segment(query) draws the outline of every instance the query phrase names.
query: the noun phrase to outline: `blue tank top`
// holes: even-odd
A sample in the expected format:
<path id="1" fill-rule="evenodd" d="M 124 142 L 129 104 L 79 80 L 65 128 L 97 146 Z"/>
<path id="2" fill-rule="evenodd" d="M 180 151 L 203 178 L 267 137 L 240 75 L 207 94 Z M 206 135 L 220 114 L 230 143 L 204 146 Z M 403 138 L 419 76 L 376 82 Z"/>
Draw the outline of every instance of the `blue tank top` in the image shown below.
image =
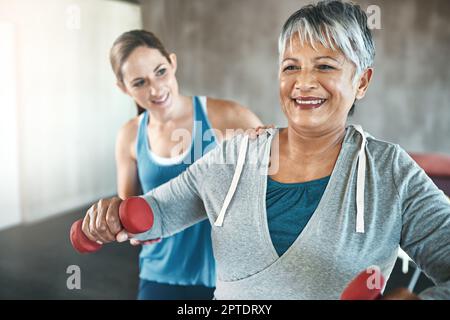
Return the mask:
<path id="1" fill-rule="evenodd" d="M 143 245 L 139 258 L 140 278 L 145 280 L 177 285 L 201 285 L 209 287 L 215 287 L 215 261 L 213 255 L 211 237 L 211 227 L 209 221 L 205 220 L 155 244 Z M 211 129 L 206 113 L 206 97 L 193 97 L 193 123 L 191 148 L 184 154 L 174 158 L 162 158 L 152 152 L 148 141 L 147 128 L 149 117 L 148 111 L 141 115 L 137 136 L 137 162 L 138 174 L 143 193 L 145 193 L 181 174 L 187 167 L 216 146 L 216 138 Z"/>
<path id="2" fill-rule="evenodd" d="M 316 209 L 328 184 L 330 177 L 327 177 L 312 181 L 300 183 L 281 183 L 274 180 L 267 176 L 266 207 L 269 231 L 273 245 L 279 256 L 281 257 L 295 241 L 306 226 Z"/>

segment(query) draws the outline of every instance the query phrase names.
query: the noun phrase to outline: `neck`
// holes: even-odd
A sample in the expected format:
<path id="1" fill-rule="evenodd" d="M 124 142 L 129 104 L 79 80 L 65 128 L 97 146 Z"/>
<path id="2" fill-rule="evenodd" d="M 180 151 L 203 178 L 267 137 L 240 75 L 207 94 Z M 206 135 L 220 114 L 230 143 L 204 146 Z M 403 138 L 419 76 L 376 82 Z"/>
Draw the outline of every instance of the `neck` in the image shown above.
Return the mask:
<path id="1" fill-rule="evenodd" d="M 285 141 L 285 154 L 288 159 L 304 164 L 311 163 L 318 163 L 336 158 L 340 151 L 345 134 L 345 124 L 327 131 L 318 133 L 302 131 L 290 126 L 285 131 L 283 140 Z"/>

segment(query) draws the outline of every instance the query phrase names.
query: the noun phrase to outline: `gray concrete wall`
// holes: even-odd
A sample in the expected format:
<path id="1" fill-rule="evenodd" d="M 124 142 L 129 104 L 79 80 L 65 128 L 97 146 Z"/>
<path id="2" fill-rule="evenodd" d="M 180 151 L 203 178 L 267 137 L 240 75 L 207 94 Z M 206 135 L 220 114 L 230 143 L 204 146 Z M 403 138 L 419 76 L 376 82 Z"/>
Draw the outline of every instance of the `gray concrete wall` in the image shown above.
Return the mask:
<path id="1" fill-rule="evenodd" d="M 202 94 L 236 100 L 254 110 L 264 122 L 285 125 L 286 121 L 278 104 L 277 53 L 277 37 L 282 25 L 289 15 L 309 1 L 293 0 L 142 0 L 143 27 L 154 32 L 160 37 L 169 49 L 177 53 L 179 61 L 178 78 L 182 92 L 186 94 Z M 450 44 L 450 2 L 446 0 L 372 0 L 368 1 L 356 1 L 365 9 L 372 4 L 381 7 L 381 30 L 374 30 L 377 52 L 374 78 L 367 97 L 360 104 L 355 115 L 349 122 L 359 123 L 376 137 L 398 143 L 409 151 L 450 153 Z"/>

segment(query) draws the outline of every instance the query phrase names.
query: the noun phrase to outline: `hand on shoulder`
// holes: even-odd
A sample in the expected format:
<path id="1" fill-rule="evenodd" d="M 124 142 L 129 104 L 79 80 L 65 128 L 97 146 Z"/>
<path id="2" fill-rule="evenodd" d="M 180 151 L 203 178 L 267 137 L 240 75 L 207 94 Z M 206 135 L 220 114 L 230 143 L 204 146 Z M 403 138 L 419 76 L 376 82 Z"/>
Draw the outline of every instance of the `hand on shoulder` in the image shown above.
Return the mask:
<path id="1" fill-rule="evenodd" d="M 207 107 L 208 117 L 213 128 L 217 130 L 224 139 L 228 139 L 237 134 L 241 134 L 250 129 L 254 129 L 262 126 L 262 123 L 258 117 L 249 109 L 233 101 L 208 98 L 207 101 Z"/>

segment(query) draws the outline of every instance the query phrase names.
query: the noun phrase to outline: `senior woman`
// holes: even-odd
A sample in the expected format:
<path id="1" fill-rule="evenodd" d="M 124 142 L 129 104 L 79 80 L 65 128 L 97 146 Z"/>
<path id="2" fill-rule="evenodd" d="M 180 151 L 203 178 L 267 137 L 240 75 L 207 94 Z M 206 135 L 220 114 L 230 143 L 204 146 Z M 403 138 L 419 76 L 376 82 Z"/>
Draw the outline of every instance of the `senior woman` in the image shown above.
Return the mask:
<path id="1" fill-rule="evenodd" d="M 154 227 L 149 231 L 134 238 L 142 240 L 169 236 L 207 218 L 212 224 L 213 249 L 217 267 L 216 299 L 338 299 L 346 284 L 363 269 L 377 265 L 386 278 L 390 276 L 396 260 L 398 247 L 402 247 L 436 285 L 419 294 L 422 299 L 450 298 L 450 206 L 446 198 L 412 159 L 397 145 L 376 139 L 358 126 L 345 126 L 355 101 L 364 97 L 372 77 L 375 51 L 366 16 L 359 6 L 339 1 L 327 1 L 301 8 L 286 21 L 279 38 L 280 66 L 279 70 L 281 107 L 288 120 L 288 128 L 269 130 L 254 141 L 242 135 L 226 141 L 191 166 L 183 174 L 143 196 L 154 212 Z M 395 298 L 416 298 L 411 294 L 400 293 Z"/>

